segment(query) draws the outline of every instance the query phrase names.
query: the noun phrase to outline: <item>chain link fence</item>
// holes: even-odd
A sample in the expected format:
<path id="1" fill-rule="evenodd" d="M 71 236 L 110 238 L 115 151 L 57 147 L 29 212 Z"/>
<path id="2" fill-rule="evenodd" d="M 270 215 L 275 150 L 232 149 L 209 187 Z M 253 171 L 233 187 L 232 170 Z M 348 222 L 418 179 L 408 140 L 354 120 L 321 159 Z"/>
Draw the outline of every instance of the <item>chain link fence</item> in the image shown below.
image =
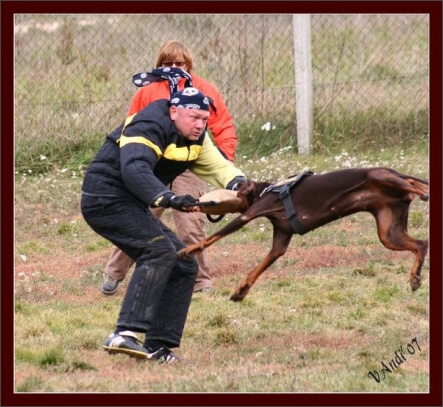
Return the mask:
<path id="1" fill-rule="evenodd" d="M 195 72 L 215 84 L 223 95 L 237 128 L 240 154 L 254 154 L 296 145 L 294 42 L 294 27 L 292 15 L 219 15 L 128 14 L 24 15 L 16 14 L 15 19 L 15 129 L 16 155 L 31 157 L 50 140 L 60 140 L 60 148 L 78 149 L 89 144 L 101 144 L 102 138 L 122 121 L 136 89 L 131 82 L 132 74 L 153 68 L 158 51 L 165 41 L 175 38 L 187 45 L 193 54 Z M 314 148 L 329 149 L 351 136 L 357 149 L 362 139 L 397 145 L 418 136 L 426 137 L 428 132 L 429 58 L 429 16 L 425 14 L 409 15 L 311 15 L 313 96 L 314 104 Z"/>

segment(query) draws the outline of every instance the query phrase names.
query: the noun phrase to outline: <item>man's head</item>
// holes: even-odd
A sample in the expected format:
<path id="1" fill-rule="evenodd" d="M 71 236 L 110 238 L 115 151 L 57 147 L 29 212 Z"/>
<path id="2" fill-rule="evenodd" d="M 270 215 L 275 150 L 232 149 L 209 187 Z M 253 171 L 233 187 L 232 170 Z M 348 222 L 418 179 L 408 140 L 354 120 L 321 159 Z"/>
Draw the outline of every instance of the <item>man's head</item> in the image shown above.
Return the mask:
<path id="1" fill-rule="evenodd" d="M 178 130 L 183 137 L 190 140 L 197 140 L 206 129 L 207 123 L 209 116 L 209 101 L 207 97 L 197 89 L 192 87 L 188 87 L 181 91 L 175 93 L 171 96 L 170 103 L 170 115 L 171 119 L 175 124 Z"/>
<path id="2" fill-rule="evenodd" d="M 162 46 L 157 57 L 156 68 L 163 67 L 163 66 L 172 67 L 173 66 L 181 68 L 187 72 L 192 73 L 193 67 L 193 63 L 192 56 L 189 50 L 182 43 L 177 40 L 169 40 Z"/>

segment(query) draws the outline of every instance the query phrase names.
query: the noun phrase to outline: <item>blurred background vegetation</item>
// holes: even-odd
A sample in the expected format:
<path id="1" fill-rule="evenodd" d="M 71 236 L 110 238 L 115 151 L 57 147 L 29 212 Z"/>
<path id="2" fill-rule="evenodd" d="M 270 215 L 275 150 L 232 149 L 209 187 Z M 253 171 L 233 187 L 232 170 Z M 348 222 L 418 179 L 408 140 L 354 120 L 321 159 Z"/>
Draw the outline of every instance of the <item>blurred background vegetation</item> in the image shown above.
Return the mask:
<path id="1" fill-rule="evenodd" d="M 15 14 L 15 169 L 42 173 L 61 167 L 79 168 L 88 164 L 107 135 L 123 120 L 136 89 L 131 80 L 133 74 L 154 68 L 157 51 L 166 40 L 176 38 L 185 43 L 193 54 L 195 72 L 215 84 L 221 92 L 233 117 L 239 139 L 237 156 L 255 158 L 268 155 L 283 148 L 297 149 L 295 106 L 294 37 L 297 33 L 292 15 L 245 15 L 93 14 L 51 15 Z M 314 128 L 312 152 L 331 154 L 346 150 L 351 153 L 395 147 L 401 149 L 428 144 L 429 52 L 429 16 L 425 14 L 405 14 L 343 15 L 311 15 Z"/>

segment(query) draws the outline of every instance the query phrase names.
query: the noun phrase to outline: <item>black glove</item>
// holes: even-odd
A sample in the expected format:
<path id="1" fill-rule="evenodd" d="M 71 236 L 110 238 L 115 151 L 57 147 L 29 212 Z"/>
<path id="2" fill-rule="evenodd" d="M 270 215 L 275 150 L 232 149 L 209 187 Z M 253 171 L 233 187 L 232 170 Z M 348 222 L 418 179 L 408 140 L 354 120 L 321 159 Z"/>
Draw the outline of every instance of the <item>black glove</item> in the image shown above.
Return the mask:
<path id="1" fill-rule="evenodd" d="M 238 183 L 246 183 L 247 181 L 245 177 L 243 176 L 238 176 L 231 180 L 225 188 L 233 191 L 237 191 L 238 189 Z"/>
<path id="2" fill-rule="evenodd" d="M 184 212 L 186 212 L 183 210 L 184 206 L 193 206 L 191 205 L 199 201 L 190 195 L 186 195 L 176 196 L 174 195 L 169 199 L 168 203 L 168 207 Z"/>
<path id="3" fill-rule="evenodd" d="M 158 206 L 166 208 L 169 207 L 169 202 L 172 197 L 174 197 L 174 194 L 171 192 L 167 192 L 169 193 L 164 194 L 159 200 L 155 202 L 154 206 Z"/>

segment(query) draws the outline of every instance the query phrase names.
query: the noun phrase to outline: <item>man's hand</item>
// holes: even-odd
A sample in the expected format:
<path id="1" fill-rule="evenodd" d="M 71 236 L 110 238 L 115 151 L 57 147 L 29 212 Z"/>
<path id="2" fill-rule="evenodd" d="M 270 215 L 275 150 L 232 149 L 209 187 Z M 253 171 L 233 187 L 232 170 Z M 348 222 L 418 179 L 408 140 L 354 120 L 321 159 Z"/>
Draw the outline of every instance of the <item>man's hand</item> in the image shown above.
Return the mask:
<path id="1" fill-rule="evenodd" d="M 238 184 L 241 183 L 246 183 L 247 181 L 245 177 L 243 176 L 238 176 L 234 178 L 234 179 L 230 181 L 226 187 L 226 189 L 234 191 L 237 191 L 238 189 Z"/>
<path id="2" fill-rule="evenodd" d="M 185 195 L 177 196 L 173 195 L 169 200 L 168 203 L 168 207 L 184 212 L 192 211 L 193 209 L 192 204 L 199 202 L 195 198 L 190 195 Z M 186 206 L 190 209 L 184 209 L 184 206 Z"/>

